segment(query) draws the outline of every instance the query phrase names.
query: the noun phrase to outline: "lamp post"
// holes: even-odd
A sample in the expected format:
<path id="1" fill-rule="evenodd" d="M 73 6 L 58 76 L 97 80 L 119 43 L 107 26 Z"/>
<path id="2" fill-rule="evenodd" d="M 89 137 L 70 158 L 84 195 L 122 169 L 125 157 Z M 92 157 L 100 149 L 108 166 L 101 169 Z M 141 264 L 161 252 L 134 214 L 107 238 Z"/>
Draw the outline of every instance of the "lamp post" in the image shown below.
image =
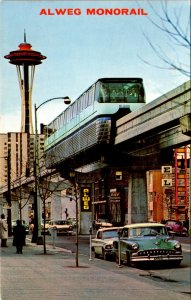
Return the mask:
<path id="1" fill-rule="evenodd" d="M 7 210 L 7 215 L 8 231 L 8 236 L 11 236 L 12 234 L 12 230 L 11 213 L 11 167 L 10 163 L 11 163 L 10 161 L 11 157 L 10 150 L 8 150 L 8 156 L 0 157 L 0 158 L 4 158 L 7 162 L 7 195 L 6 199 L 9 206 L 9 208 Z"/>
<path id="2" fill-rule="evenodd" d="M 35 215 L 36 213 L 35 220 L 35 229 L 34 227 L 35 233 L 35 237 L 33 241 L 34 243 L 35 241 L 38 245 L 42 245 L 43 244 L 43 240 L 41 234 L 41 222 L 40 207 L 40 203 L 38 195 L 39 172 L 39 156 L 38 137 L 37 118 L 37 112 L 40 107 L 47 103 L 56 100 L 60 99 L 59 100 L 63 99 L 65 104 L 69 105 L 71 102 L 70 98 L 67 96 L 63 97 L 57 97 L 51 98 L 43 102 L 38 106 L 37 107 L 35 103 L 34 105 L 35 125 L 35 159 L 34 166 L 35 186 L 35 200 L 34 198 L 35 206 Z"/>

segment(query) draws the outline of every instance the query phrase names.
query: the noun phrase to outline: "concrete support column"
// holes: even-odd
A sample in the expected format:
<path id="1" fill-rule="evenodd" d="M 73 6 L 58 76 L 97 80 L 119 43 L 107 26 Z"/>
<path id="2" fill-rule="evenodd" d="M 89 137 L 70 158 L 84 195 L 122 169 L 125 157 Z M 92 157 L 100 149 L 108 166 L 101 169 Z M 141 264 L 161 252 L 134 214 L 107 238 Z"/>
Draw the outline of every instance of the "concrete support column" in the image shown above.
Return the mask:
<path id="1" fill-rule="evenodd" d="M 92 212 L 81 212 L 80 215 L 80 234 L 87 234 L 88 236 L 89 232 L 91 226 L 92 228 Z"/>
<path id="2" fill-rule="evenodd" d="M 148 218 L 147 213 L 148 215 L 147 203 L 146 182 L 146 172 L 131 172 L 130 176 L 129 174 L 128 187 L 128 224 L 142 222 L 147 222 Z"/>
<path id="3" fill-rule="evenodd" d="M 61 191 L 59 190 L 56 191 L 55 190 L 53 194 L 52 192 L 51 201 L 51 219 L 55 220 L 62 219 L 62 215 L 61 198 Z"/>
<path id="4" fill-rule="evenodd" d="M 132 222 L 131 210 L 132 208 L 132 176 L 133 175 L 129 174 L 128 181 L 128 210 L 126 224 L 131 224 Z"/>

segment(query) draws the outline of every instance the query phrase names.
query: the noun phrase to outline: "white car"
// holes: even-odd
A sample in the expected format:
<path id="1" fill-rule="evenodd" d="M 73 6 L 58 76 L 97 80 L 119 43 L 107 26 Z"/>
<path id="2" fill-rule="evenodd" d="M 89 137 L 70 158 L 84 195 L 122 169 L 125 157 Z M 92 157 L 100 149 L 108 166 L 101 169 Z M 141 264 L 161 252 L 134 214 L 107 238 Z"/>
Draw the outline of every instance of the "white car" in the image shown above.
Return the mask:
<path id="1" fill-rule="evenodd" d="M 55 230 L 56 230 L 57 235 L 72 235 L 73 231 L 73 227 L 68 220 L 52 220 L 50 221 L 49 222 L 48 229 L 49 235 L 51 235 L 54 229 Z"/>
<path id="2" fill-rule="evenodd" d="M 95 258 L 101 257 L 104 259 L 112 258 L 113 254 L 112 250 L 113 242 L 118 236 L 118 234 L 120 227 L 112 227 L 108 228 L 101 228 L 97 231 L 96 236 L 96 237 L 92 239 L 92 250 L 94 253 Z"/>
<path id="3" fill-rule="evenodd" d="M 44 220 L 46 221 L 42 220 L 41 225 L 41 234 L 49 234 L 48 227 L 49 229 L 49 222 L 51 221 L 47 220 Z"/>

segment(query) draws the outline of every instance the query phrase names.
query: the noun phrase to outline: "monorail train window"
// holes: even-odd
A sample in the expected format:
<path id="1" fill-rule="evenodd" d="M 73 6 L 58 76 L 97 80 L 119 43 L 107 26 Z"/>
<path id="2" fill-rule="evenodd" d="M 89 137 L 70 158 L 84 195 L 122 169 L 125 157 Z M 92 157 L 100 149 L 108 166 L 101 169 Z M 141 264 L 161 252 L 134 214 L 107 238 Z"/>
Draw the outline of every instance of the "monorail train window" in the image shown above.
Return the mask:
<path id="1" fill-rule="evenodd" d="M 80 112 L 80 98 L 77 102 L 77 114 L 81 113 Z"/>
<path id="2" fill-rule="evenodd" d="M 144 102 L 144 90 L 141 83 L 135 82 L 122 82 L 118 83 L 114 82 L 110 82 L 112 83 L 100 83 L 99 88 L 99 93 L 98 102 L 103 103 L 131 103 Z M 98 91 L 96 91 L 97 97 L 98 95 Z"/>
<path id="3" fill-rule="evenodd" d="M 66 110 L 64 111 L 63 124 L 65 123 L 68 123 L 69 119 L 68 114 L 68 110 Z"/>
<path id="4" fill-rule="evenodd" d="M 93 85 L 91 89 L 89 91 L 89 105 L 91 105 L 93 103 L 94 99 L 95 85 Z"/>
<path id="5" fill-rule="evenodd" d="M 88 98 L 89 96 L 87 91 L 84 95 L 84 107 L 85 109 L 88 105 Z"/>
<path id="6" fill-rule="evenodd" d="M 100 98 L 100 102 L 106 103 L 110 102 L 110 93 L 108 84 L 102 83 L 100 86 L 100 96 L 99 94 Z"/>

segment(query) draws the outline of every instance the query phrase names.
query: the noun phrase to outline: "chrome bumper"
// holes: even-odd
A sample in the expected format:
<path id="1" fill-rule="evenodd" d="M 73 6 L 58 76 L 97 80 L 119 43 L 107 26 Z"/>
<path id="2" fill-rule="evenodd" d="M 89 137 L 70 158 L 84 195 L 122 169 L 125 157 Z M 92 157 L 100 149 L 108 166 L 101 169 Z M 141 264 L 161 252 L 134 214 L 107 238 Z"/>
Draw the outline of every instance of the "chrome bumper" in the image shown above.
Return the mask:
<path id="1" fill-rule="evenodd" d="M 141 262 L 148 261 L 146 262 L 153 261 L 151 262 L 158 261 L 175 261 L 182 260 L 183 258 L 183 256 L 181 255 L 168 256 L 164 255 L 157 255 L 155 256 L 131 256 L 130 261 L 133 262 Z"/>

